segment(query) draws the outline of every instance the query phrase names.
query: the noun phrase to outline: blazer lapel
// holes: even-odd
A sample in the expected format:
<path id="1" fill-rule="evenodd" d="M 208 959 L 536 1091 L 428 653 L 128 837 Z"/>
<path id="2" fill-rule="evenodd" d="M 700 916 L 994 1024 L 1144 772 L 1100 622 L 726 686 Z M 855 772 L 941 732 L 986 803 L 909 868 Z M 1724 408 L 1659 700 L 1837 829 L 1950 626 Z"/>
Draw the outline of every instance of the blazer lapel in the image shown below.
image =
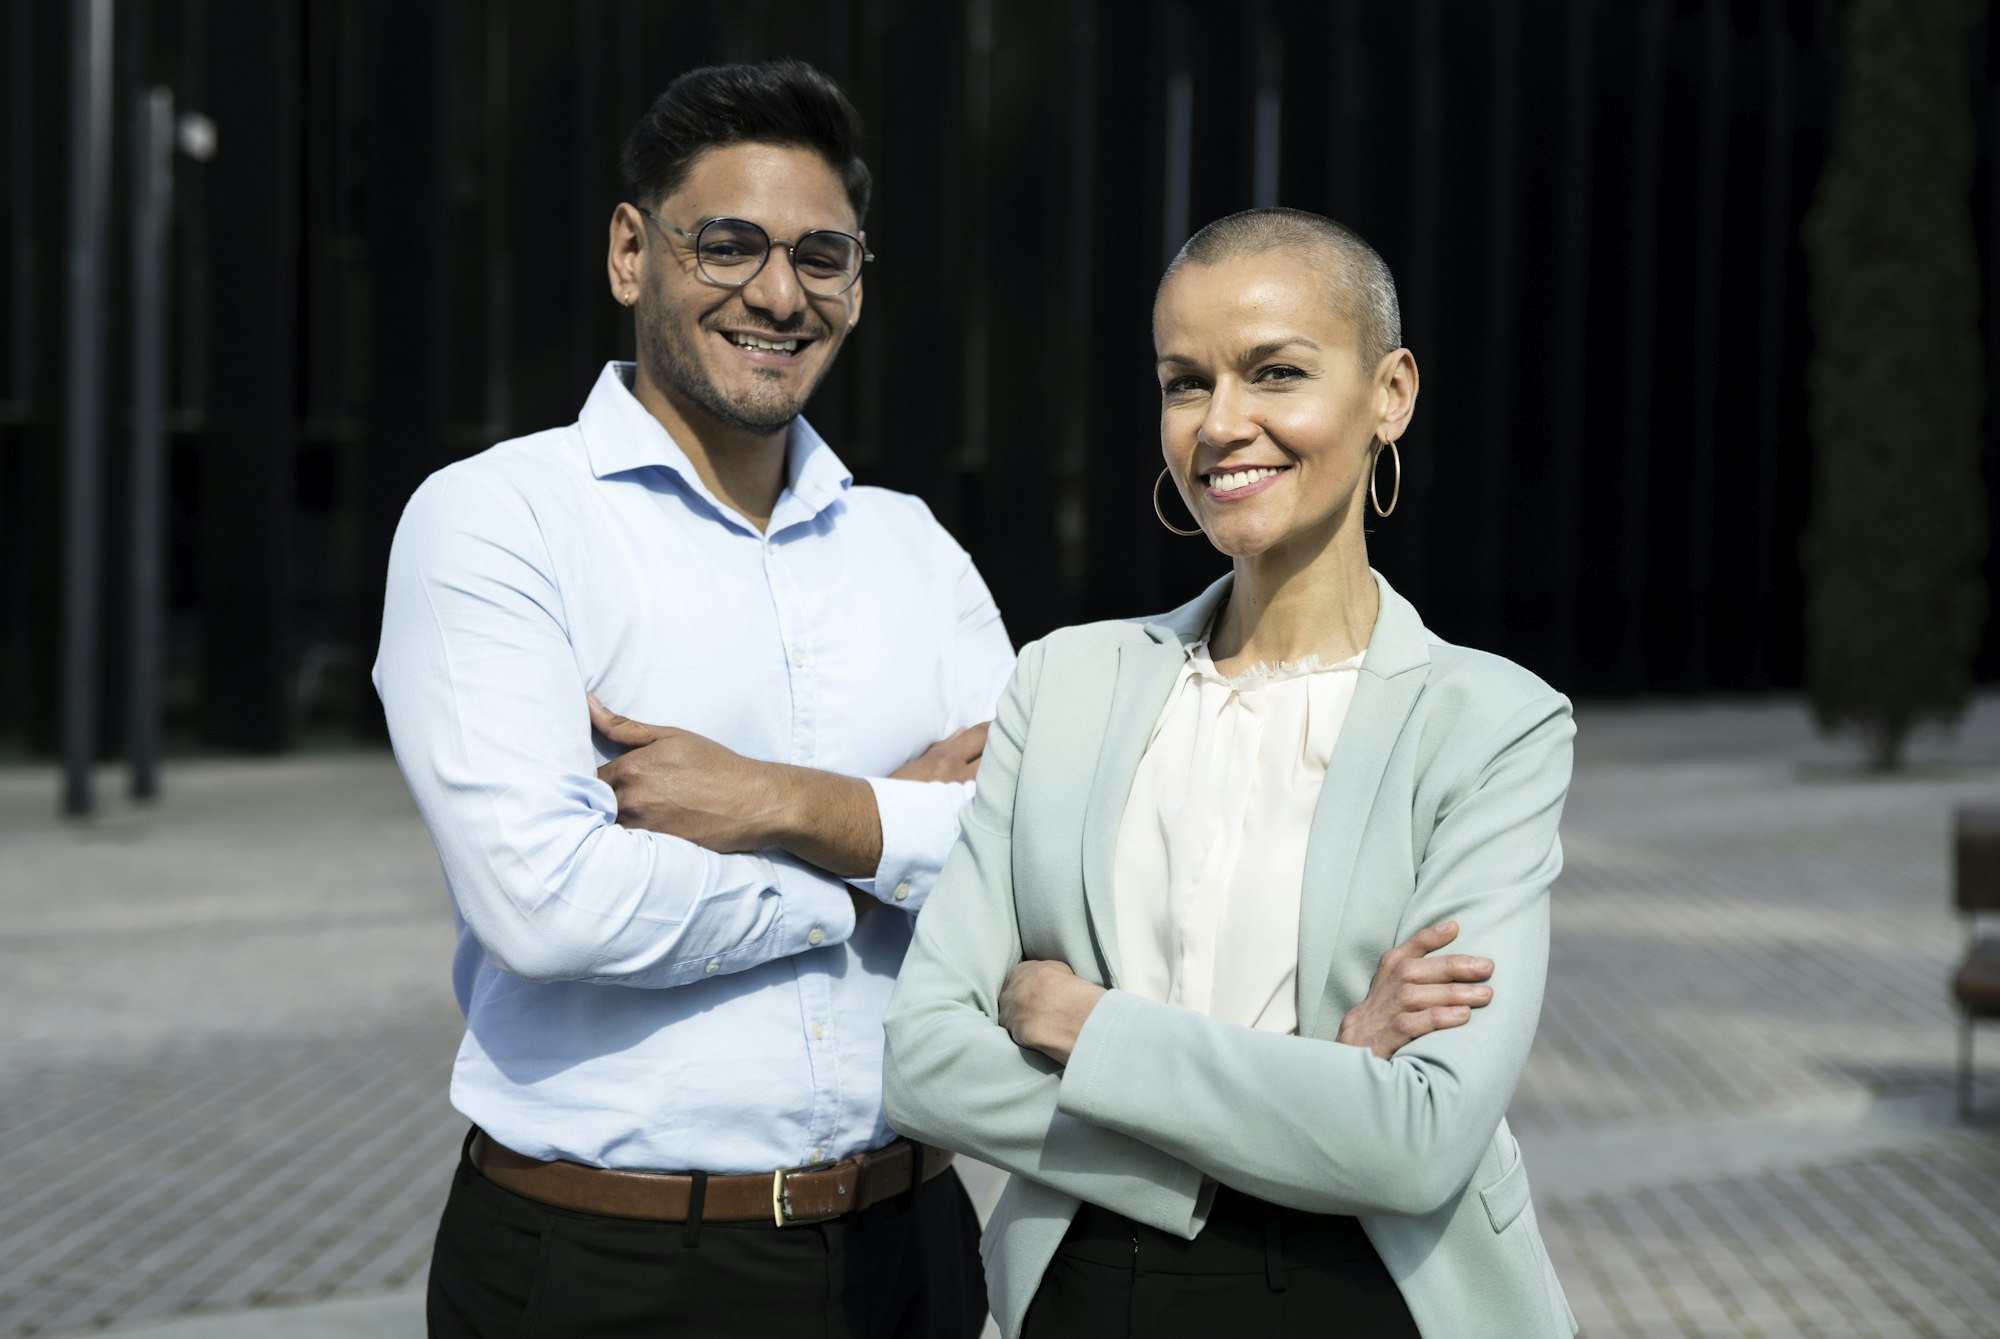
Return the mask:
<path id="1" fill-rule="evenodd" d="M 1086 903 L 1108 987 L 1117 985 L 1119 961 L 1115 908 L 1114 864 L 1118 830 L 1136 773 L 1166 700 L 1187 658 L 1186 645 L 1201 635 L 1233 579 L 1226 576 L 1210 586 L 1203 595 L 1162 618 L 1142 625 L 1148 640 L 1128 642 L 1120 647 L 1113 691 L 1096 757 L 1083 824 L 1083 877 Z"/>
<path id="2" fill-rule="evenodd" d="M 1381 606 L 1355 691 L 1331 759 L 1316 809 L 1303 872 L 1297 977 L 1299 1034 L 1314 1035 L 1350 893 L 1353 872 L 1389 760 L 1427 677 L 1429 636 L 1414 608 L 1377 575 Z"/>

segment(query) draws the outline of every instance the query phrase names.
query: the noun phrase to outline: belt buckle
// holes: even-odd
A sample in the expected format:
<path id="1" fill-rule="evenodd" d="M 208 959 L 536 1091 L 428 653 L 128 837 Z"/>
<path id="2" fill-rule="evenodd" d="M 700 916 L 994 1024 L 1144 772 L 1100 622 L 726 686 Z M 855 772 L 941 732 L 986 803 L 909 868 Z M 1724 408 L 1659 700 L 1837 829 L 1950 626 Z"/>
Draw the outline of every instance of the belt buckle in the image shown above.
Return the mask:
<path id="1" fill-rule="evenodd" d="M 829 1221 L 842 1215 L 841 1211 L 808 1217 L 794 1216 L 791 1209 L 787 1178 L 794 1173 L 828 1170 L 838 1165 L 838 1160 L 827 1160 L 778 1169 L 773 1173 L 772 1194 L 773 1217 L 775 1226 L 809 1225 Z"/>

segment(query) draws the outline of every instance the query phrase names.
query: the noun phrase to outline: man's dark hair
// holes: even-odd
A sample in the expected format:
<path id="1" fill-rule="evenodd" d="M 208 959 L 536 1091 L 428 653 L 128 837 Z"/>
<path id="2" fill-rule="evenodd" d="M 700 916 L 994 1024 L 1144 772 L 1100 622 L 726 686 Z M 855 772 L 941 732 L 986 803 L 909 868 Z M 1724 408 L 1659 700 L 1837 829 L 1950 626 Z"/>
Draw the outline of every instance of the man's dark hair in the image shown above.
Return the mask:
<path id="1" fill-rule="evenodd" d="M 622 166 L 633 202 L 651 209 L 681 185 L 696 158 L 707 149 L 739 143 L 759 143 L 803 148 L 819 153 L 841 178 L 858 221 L 865 218 L 871 190 L 871 175 L 861 156 L 863 134 L 860 116 L 836 82 L 807 62 L 791 59 L 772 62 L 701 67 L 682 74 L 662 93 L 630 132 L 622 153 Z"/>

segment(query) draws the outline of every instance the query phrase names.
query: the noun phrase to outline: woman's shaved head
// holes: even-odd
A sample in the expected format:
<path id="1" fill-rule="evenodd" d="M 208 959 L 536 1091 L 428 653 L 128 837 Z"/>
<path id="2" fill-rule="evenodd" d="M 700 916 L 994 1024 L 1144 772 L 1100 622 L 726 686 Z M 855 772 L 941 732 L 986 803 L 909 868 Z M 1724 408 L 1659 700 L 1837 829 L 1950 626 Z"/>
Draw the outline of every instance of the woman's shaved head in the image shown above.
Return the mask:
<path id="1" fill-rule="evenodd" d="M 1268 207 L 1239 212 L 1210 223 L 1193 235 L 1171 262 L 1161 280 L 1162 288 L 1179 270 L 1191 265 L 1211 265 L 1244 256 L 1280 251 L 1317 257 L 1333 307 L 1359 329 L 1358 349 L 1365 366 L 1372 368 L 1382 357 L 1401 346 L 1400 305 L 1391 271 L 1376 251 L 1352 230 L 1322 215 L 1292 208 Z"/>

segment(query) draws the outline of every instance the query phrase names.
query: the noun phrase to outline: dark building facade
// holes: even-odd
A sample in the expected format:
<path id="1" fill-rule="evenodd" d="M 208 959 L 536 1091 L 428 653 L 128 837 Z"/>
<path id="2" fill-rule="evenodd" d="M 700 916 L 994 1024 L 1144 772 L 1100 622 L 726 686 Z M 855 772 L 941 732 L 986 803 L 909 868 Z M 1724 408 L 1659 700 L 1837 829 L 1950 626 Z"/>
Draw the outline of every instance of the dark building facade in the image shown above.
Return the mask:
<path id="1" fill-rule="evenodd" d="M 1166 608 L 1222 569 L 1211 549 L 1160 528 L 1147 497 L 1159 465 L 1148 312 L 1161 265 L 1195 226 L 1250 204 L 1287 203 L 1335 215 L 1375 242 L 1396 272 L 1423 385 L 1398 512 L 1373 527 L 1374 560 L 1446 638 L 1496 649 L 1582 695 L 1753 691 L 1796 686 L 1801 662 L 1799 540 L 1810 470 L 1801 382 L 1808 344 L 1799 233 L 1837 108 L 1837 6 L 1828 0 L 1523 0 L 1206 4 L 1175 0 L 753 0 L 721 7 L 671 1 L 119 0 L 112 13 L 113 108 L 99 508 L 102 749 L 119 749 L 127 618 L 131 269 L 123 228 L 133 154 L 127 109 L 152 85 L 215 122 L 214 159 L 177 158 L 169 252 L 166 709 L 171 743 L 260 750 L 381 729 L 368 684 L 388 542 L 404 499 L 429 471 L 508 436 L 571 421 L 603 360 L 630 355 L 630 318 L 605 292 L 603 254 L 623 132 L 673 75 L 694 64 L 798 54 L 838 77 L 865 115 L 877 184 L 865 320 L 809 414 L 862 479 L 921 494 L 980 562 L 1018 640 L 1066 622 Z M 67 127 L 74 76 L 66 6 L 6 0 L 0 351 L 0 742 L 52 750 L 67 679 L 61 660 Z M 1985 163 L 1973 208 L 1992 257 L 2000 96 L 1984 35 L 1974 89 Z"/>

